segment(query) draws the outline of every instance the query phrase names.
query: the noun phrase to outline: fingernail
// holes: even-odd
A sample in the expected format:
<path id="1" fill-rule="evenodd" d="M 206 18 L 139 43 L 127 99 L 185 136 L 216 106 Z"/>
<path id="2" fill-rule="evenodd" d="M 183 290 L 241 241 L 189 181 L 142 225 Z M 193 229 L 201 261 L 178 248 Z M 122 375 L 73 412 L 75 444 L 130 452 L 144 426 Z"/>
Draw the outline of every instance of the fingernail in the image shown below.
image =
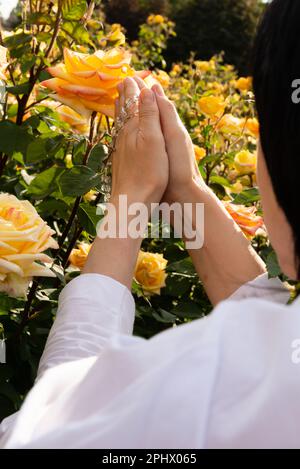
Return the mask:
<path id="1" fill-rule="evenodd" d="M 157 84 L 152 87 L 152 88 L 157 95 L 162 97 L 164 96 L 164 92 L 162 87 L 159 85 Z"/>
<path id="2" fill-rule="evenodd" d="M 127 85 L 128 85 L 132 83 L 132 79 L 129 77 L 127 77 L 124 82 L 126 86 Z"/>
<path id="3" fill-rule="evenodd" d="M 152 90 L 146 88 L 141 91 L 141 99 L 142 103 L 153 103 L 154 99 L 154 92 L 153 94 Z"/>

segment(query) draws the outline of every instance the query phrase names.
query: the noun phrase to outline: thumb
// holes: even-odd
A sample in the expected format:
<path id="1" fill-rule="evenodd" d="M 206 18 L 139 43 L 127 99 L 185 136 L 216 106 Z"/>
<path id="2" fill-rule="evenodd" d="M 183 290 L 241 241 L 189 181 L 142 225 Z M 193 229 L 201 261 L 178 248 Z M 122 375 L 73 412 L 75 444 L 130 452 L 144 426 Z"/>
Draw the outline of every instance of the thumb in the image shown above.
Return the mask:
<path id="1" fill-rule="evenodd" d="M 168 139 L 172 137 L 176 133 L 180 130 L 184 130 L 183 124 L 177 112 L 175 105 L 167 98 L 161 85 L 157 84 L 152 87 L 157 99 L 157 104 L 159 109 L 161 125 L 164 136 Z"/>
<path id="2" fill-rule="evenodd" d="M 141 90 L 139 101 L 139 118 L 140 128 L 145 134 L 149 133 L 158 132 L 158 130 L 161 134 L 161 128 L 159 115 L 159 111 L 154 92 L 147 88 Z"/>

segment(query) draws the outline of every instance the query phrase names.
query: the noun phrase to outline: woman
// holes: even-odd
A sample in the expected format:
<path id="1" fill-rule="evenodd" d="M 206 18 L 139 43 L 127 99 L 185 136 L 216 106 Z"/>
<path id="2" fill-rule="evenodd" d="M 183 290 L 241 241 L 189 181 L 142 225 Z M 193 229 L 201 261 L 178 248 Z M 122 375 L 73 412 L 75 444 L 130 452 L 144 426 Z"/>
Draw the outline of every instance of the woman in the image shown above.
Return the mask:
<path id="1" fill-rule="evenodd" d="M 113 188 L 111 202 L 122 224 L 124 214 L 120 212 L 119 195 L 126 195 L 129 203 L 144 203 L 149 209 L 155 202 L 205 203 L 204 247 L 189 251 L 215 309 L 210 317 L 165 332 L 148 341 L 132 336 L 134 308 L 130 287 L 141 238 L 96 238 L 82 275 L 71 282 L 61 294 L 58 315 L 50 334 L 40 365 L 37 380 L 19 412 L 3 422 L 1 444 L 5 448 L 126 448 L 279 447 L 298 447 L 300 430 L 300 371 L 297 367 L 293 348 L 300 336 L 299 300 L 286 307 L 289 296 L 278 279 L 269 280 L 263 263 L 218 200 L 201 179 L 195 167 L 192 143 L 175 110 L 159 85 L 147 90 L 140 80 L 127 79 L 119 88 L 120 98 L 116 105 L 120 128 L 113 155 Z M 261 129 L 261 143 L 258 160 L 258 176 L 267 227 L 282 268 L 289 277 L 298 278 L 300 251 L 300 232 L 297 191 L 300 148 L 299 138 L 300 112 L 291 99 L 291 84 L 300 69 L 300 49 L 297 22 L 300 17 L 300 4 L 291 0 L 274 0 L 263 19 L 257 38 L 254 83 Z"/>

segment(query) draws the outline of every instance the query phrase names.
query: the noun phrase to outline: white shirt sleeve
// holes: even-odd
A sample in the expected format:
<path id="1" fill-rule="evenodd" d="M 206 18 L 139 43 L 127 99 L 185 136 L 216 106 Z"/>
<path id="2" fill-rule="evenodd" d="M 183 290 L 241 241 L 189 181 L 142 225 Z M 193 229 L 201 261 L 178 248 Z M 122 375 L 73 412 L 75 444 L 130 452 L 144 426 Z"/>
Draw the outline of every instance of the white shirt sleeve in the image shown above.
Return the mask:
<path id="1" fill-rule="evenodd" d="M 132 337 L 134 314 L 134 302 L 129 290 L 111 278 L 89 273 L 74 280 L 61 293 L 57 318 L 52 329 L 40 364 L 38 380 L 26 398 L 19 412 L 2 423 L 0 429 L 0 448 L 172 448 L 265 447 L 299 447 L 300 422 L 299 411 L 300 374 L 291 358 L 293 344 L 300 330 L 299 302 L 285 307 L 288 296 L 281 282 L 262 276 L 239 289 L 230 299 L 219 304 L 210 316 L 163 332 L 148 340 Z"/>
<path id="2" fill-rule="evenodd" d="M 259 276 L 255 279 L 247 283 L 241 287 L 234 293 L 231 296 L 228 300 L 231 301 L 238 301 L 249 298 L 256 298 L 268 300 L 276 303 L 287 304 L 290 298 L 290 294 L 288 290 L 281 281 L 277 278 L 268 278 L 268 272 Z"/>
<path id="3" fill-rule="evenodd" d="M 50 332 L 39 366 L 37 380 L 45 370 L 60 364 L 92 356 L 98 356 L 115 334 L 132 334 L 135 314 L 135 305 L 132 295 L 126 287 L 113 279 L 99 274 L 83 274 L 73 280 L 65 287 L 60 296 L 57 316 Z"/>

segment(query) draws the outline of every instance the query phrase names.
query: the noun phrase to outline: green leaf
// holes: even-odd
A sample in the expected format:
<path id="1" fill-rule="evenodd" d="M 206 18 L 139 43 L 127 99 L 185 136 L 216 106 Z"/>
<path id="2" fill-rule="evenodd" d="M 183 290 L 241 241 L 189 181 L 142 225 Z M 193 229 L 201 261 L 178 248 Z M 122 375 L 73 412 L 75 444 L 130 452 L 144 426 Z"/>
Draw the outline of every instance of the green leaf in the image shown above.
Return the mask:
<path id="1" fill-rule="evenodd" d="M 105 151 L 105 147 L 101 144 L 97 144 L 92 150 L 89 156 L 87 165 L 96 172 L 99 172 L 102 166 L 103 162 L 107 157 L 107 155 Z"/>
<path id="2" fill-rule="evenodd" d="M 87 5 L 86 0 L 63 0 L 63 15 L 64 19 L 71 20 L 81 20 L 84 15 L 86 11 L 87 7 Z"/>
<path id="3" fill-rule="evenodd" d="M 79 207 L 78 214 L 79 222 L 86 232 L 93 236 L 96 236 L 96 229 L 97 225 L 102 218 L 104 216 L 98 215 L 97 214 L 97 207 L 86 203 L 82 203 Z"/>
<path id="4" fill-rule="evenodd" d="M 99 184 L 99 178 L 98 174 L 91 169 L 85 166 L 75 166 L 69 170 L 64 171 L 61 175 L 58 181 L 58 185 L 61 191 L 64 196 L 79 196 L 83 195 L 93 188 Z"/>
<path id="5" fill-rule="evenodd" d="M 158 309 L 160 310 L 153 312 L 153 316 L 158 322 L 170 324 L 174 324 L 176 320 L 176 315 L 173 314 L 161 308 Z"/>
<path id="6" fill-rule="evenodd" d="M 72 160 L 74 165 L 81 165 L 83 162 L 84 155 L 86 154 L 87 148 L 87 143 L 86 139 L 82 139 L 82 140 L 75 144 L 73 148 L 72 155 Z"/>
<path id="7" fill-rule="evenodd" d="M 260 200 L 260 196 L 259 192 L 257 188 L 252 188 L 243 191 L 239 194 L 231 194 L 233 197 L 233 203 L 238 205 L 240 204 L 244 205 L 253 204 L 253 202 L 256 202 Z"/>
<path id="8" fill-rule="evenodd" d="M 266 265 L 269 276 L 269 278 L 274 278 L 278 277 L 281 273 L 281 269 L 278 262 L 277 256 L 275 252 L 276 251 L 273 251 L 269 253 L 266 259 Z"/>
<path id="9" fill-rule="evenodd" d="M 57 179 L 63 170 L 64 169 L 54 166 L 39 174 L 33 179 L 28 188 L 28 193 L 32 195 L 33 197 L 38 198 L 43 198 L 47 196 L 53 192 L 57 187 L 56 182 L 57 184 Z"/>
<path id="10" fill-rule="evenodd" d="M 83 44 L 90 43 L 90 37 L 89 33 L 81 23 L 77 21 L 67 21 L 63 23 L 62 30 L 65 32 L 74 40 L 79 44 Z"/>
<path id="11" fill-rule="evenodd" d="M 26 149 L 29 144 L 34 138 L 28 133 L 26 128 L 17 125 L 12 122 L 8 121 L 2 121 L 0 124 L 0 151 L 6 154 L 11 155 L 15 152 L 19 152 L 24 153 Z"/>
<path id="12" fill-rule="evenodd" d="M 8 87 L 6 88 L 8 93 L 15 95 L 22 95 L 28 93 L 30 89 L 30 85 L 29 82 L 28 82 L 14 86 Z"/>
<path id="13" fill-rule="evenodd" d="M 166 294 L 174 297 L 177 298 L 188 292 L 191 286 L 191 281 L 188 277 L 180 275 L 173 275 L 175 274 L 167 276 L 165 292 Z"/>
<path id="14" fill-rule="evenodd" d="M 176 272 L 182 274 L 186 276 L 195 276 L 196 274 L 194 266 L 190 257 L 186 258 L 168 265 L 167 270 L 169 272 Z"/>
<path id="15" fill-rule="evenodd" d="M 210 182 L 212 183 L 221 185 L 225 187 L 231 187 L 231 185 L 227 179 L 223 177 L 214 175 L 210 177 Z"/>
<path id="16" fill-rule="evenodd" d="M 188 302 L 180 302 L 176 307 L 172 309 L 172 313 L 176 315 L 177 317 L 189 319 L 197 319 L 202 317 L 203 313 L 200 307 L 196 303 Z"/>
<path id="17" fill-rule="evenodd" d="M 39 138 L 36 138 L 33 142 L 28 145 L 26 155 L 26 163 L 34 163 L 44 159 L 47 158 L 46 145 L 47 141 L 43 139 Z"/>

